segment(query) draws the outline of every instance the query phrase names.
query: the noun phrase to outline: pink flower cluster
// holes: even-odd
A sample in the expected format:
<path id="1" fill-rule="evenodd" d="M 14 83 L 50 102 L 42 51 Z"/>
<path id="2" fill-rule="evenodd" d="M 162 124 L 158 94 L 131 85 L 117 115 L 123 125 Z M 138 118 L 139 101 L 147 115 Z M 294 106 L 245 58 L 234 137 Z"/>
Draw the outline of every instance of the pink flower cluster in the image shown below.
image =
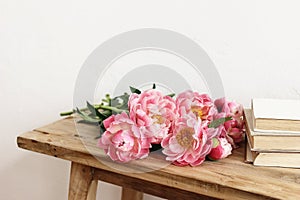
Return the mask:
<path id="1" fill-rule="evenodd" d="M 213 160 L 218 160 L 226 157 L 231 154 L 232 149 L 237 147 L 237 143 L 242 140 L 243 132 L 243 118 L 242 120 L 243 109 L 241 105 L 237 103 L 226 101 L 225 98 L 219 99 L 214 102 L 208 95 L 195 92 L 189 90 L 179 94 L 175 100 L 168 96 L 165 96 L 160 92 L 152 88 L 139 94 L 131 94 L 128 104 L 129 115 L 124 112 L 120 114 L 110 116 L 103 122 L 106 130 L 99 140 L 98 144 L 112 160 L 122 162 L 127 162 L 131 160 L 140 159 L 147 157 L 152 144 L 161 144 L 162 148 L 167 160 L 176 165 L 183 166 L 187 165 L 196 166 L 201 164 L 207 157 Z M 224 117 L 231 117 L 231 120 L 227 121 L 216 128 L 209 128 L 209 124 L 215 120 Z"/>

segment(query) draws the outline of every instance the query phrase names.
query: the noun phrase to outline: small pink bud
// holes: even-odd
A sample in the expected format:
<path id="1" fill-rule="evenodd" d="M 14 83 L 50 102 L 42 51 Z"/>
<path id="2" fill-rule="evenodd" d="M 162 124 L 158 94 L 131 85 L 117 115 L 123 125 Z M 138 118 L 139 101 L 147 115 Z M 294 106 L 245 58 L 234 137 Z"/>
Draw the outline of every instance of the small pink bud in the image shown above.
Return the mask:
<path id="1" fill-rule="evenodd" d="M 232 148 L 230 144 L 228 142 L 226 138 L 213 138 L 213 146 L 211 151 L 209 155 L 208 154 L 209 159 L 214 160 L 218 160 L 226 157 L 231 154 Z"/>

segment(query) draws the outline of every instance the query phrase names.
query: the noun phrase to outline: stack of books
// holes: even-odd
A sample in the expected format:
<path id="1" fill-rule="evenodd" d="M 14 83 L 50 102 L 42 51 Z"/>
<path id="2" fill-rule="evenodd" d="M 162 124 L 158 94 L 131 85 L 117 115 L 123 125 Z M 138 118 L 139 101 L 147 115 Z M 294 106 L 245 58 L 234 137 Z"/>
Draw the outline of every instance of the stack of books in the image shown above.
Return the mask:
<path id="1" fill-rule="evenodd" d="M 247 138 L 246 149 L 246 162 L 250 162 L 257 166 L 274 166 L 281 167 L 300 168 L 300 100 L 286 100 L 264 99 L 252 99 L 252 109 L 245 109 L 244 114 Z"/>

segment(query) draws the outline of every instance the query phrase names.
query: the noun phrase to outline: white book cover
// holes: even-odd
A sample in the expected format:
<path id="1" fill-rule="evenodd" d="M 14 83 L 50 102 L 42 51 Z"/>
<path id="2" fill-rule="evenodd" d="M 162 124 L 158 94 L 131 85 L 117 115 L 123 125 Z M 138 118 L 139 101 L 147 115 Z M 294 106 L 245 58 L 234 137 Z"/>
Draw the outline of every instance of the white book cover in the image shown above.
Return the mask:
<path id="1" fill-rule="evenodd" d="M 252 108 L 255 119 L 261 118 L 262 119 L 272 119 L 291 120 L 300 120 L 300 100 L 293 100 L 273 99 L 267 99 L 255 98 L 257 99 L 252 99 Z"/>
<path id="2" fill-rule="evenodd" d="M 299 135 L 300 137 L 300 132 L 292 131 L 288 131 L 270 130 L 262 130 L 258 129 L 258 130 L 254 128 L 253 123 L 253 116 L 252 114 L 253 110 L 247 109 L 244 110 L 245 116 L 245 121 L 249 127 L 250 131 L 250 135 L 253 136 L 259 135 L 260 136 L 268 135 L 283 136 L 292 136 Z"/>

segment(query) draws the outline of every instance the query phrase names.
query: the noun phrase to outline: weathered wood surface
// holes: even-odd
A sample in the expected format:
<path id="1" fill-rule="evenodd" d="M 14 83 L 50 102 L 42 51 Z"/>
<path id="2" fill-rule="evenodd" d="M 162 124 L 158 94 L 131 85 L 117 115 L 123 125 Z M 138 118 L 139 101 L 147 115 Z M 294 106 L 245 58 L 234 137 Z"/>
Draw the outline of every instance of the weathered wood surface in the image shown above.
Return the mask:
<path id="1" fill-rule="evenodd" d="M 122 199 L 120 200 L 142 200 L 143 198 L 143 193 L 135 190 L 124 187 L 123 186 L 122 193 Z"/>
<path id="2" fill-rule="evenodd" d="M 92 167 L 72 162 L 71 166 L 71 170 L 69 184 L 69 192 L 68 199 L 71 200 L 96 200 L 96 196 L 97 184 L 98 182 L 93 179 L 94 170 Z"/>
<path id="3" fill-rule="evenodd" d="M 264 167 L 257 167 L 244 163 L 244 147 L 234 151 L 234 154 L 225 159 L 217 162 L 212 162 L 208 161 L 198 167 L 180 167 L 169 165 L 159 170 L 153 171 L 146 173 L 128 173 L 133 167 L 137 169 L 146 169 L 150 170 L 163 161 L 163 156 L 153 157 L 138 161 L 130 165 L 121 165 L 111 162 L 111 167 L 104 164 L 93 156 L 110 163 L 110 160 L 104 155 L 102 151 L 97 148 L 95 137 L 98 133 L 94 126 L 79 124 L 75 124 L 74 119 L 70 117 L 23 134 L 17 138 L 18 146 L 22 148 L 41 153 L 68 160 L 96 168 L 94 176 L 98 179 L 136 190 L 167 198 L 170 198 L 164 193 L 172 192 L 169 196 L 182 194 L 182 196 L 190 194 L 193 199 L 199 194 L 206 196 L 223 199 L 300 199 L 300 169 L 295 169 Z"/>

